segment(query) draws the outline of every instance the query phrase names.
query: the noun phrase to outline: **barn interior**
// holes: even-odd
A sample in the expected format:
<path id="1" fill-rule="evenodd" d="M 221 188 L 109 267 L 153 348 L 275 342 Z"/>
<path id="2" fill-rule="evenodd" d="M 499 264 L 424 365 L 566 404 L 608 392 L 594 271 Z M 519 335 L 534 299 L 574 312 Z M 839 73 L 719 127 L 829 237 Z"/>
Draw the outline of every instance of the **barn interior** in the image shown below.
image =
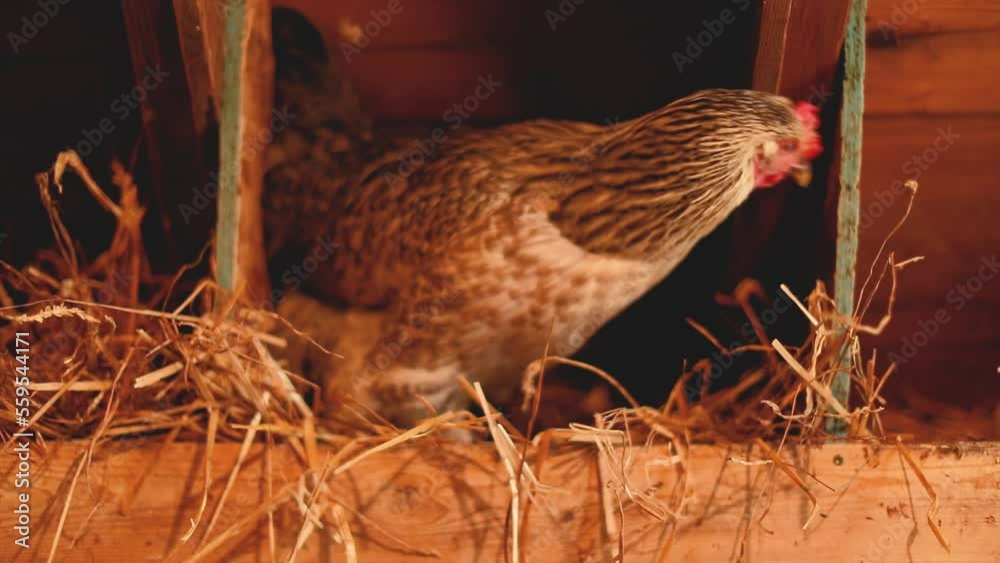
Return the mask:
<path id="1" fill-rule="evenodd" d="M 614 124 L 643 114 L 705 87 L 767 89 L 820 105 L 823 136 L 829 148 L 815 163 L 813 184 L 805 190 L 786 184 L 760 191 L 697 248 L 669 278 L 607 325 L 574 357 L 611 375 L 644 405 L 662 406 L 681 374 L 718 351 L 712 340 L 747 343 L 747 312 L 729 297 L 751 278 L 763 291 L 749 299 L 769 338 L 798 343 L 810 335 L 809 320 L 796 309 L 774 314 L 782 283 L 803 300 L 819 282 L 835 288 L 844 137 L 852 134 L 863 140 L 856 284 L 884 266 L 883 243 L 899 263 L 921 256 L 901 271 L 895 296 L 886 283 L 871 295 L 866 323 L 876 324 L 887 310 L 893 318 L 881 333 L 858 336 L 866 357 L 897 365 L 881 390 L 885 434 L 945 444 L 950 456 L 961 459 L 960 440 L 995 440 L 1000 434 L 1000 287 L 990 274 L 1000 235 L 991 222 L 1000 211 L 991 159 L 1000 145 L 1000 106 L 990 90 L 1000 68 L 995 46 L 1000 32 L 1000 10 L 990 2 L 927 4 L 868 0 L 863 130 L 842 130 L 844 68 L 843 45 L 849 2 L 714 0 L 696 3 L 582 0 L 556 2 L 436 0 L 422 5 L 399 0 L 395 14 L 381 0 L 277 0 L 273 6 L 295 9 L 314 22 L 381 135 L 418 140 L 455 118 L 447 112 L 473 95 L 483 76 L 500 85 L 470 106 L 459 127 L 480 128 L 541 117 Z M 6 102 L 0 109 L 7 126 L 0 134 L 0 172 L 6 183 L 0 212 L 0 259 L 15 271 L 31 266 L 56 245 L 49 211 L 39 198 L 35 176 L 49 169 L 60 150 L 73 149 L 113 201 L 121 197 L 109 163 L 119 160 L 134 179 L 145 214 L 141 227 L 145 254 L 144 291 L 176 282 L 173 301 L 156 305 L 169 311 L 214 272 L 211 257 L 218 226 L 215 198 L 199 199 L 221 165 L 219 100 L 202 75 L 220 70 L 223 52 L 191 50 L 205 41 L 205 22 L 219 23 L 235 11 L 268 3 L 211 1 L 67 3 L 38 21 L 39 3 L 19 0 L 0 6 L 11 46 L 0 55 Z M 558 428 L 628 404 L 608 383 L 576 368 L 562 367 L 549 379 L 540 428 Z M 84 261 L 102 254 L 118 228 L 77 175 L 67 174 L 56 205 Z M 248 86 L 263 103 L 273 84 L 265 45 L 249 46 Z M 731 388 L 757 361 L 748 356 L 699 385 L 699 393 Z M 986 444 L 960 464 L 980 487 L 994 477 L 983 468 L 992 451 Z M 205 452 L 190 444 L 178 446 L 190 475 L 200 474 Z M 524 431 L 531 413 L 503 406 L 514 427 Z M 236 439 L 220 458 L 239 467 L 243 458 Z M 233 487 L 253 490 L 258 481 L 233 471 Z M 957 485 L 946 493 L 959 506 L 974 494 Z M 164 499 L 164 509 L 191 517 L 189 504 Z M 913 178 L 920 186 L 912 204 L 900 186 Z M 943 479 L 952 467 L 943 461 L 926 471 Z M 267 266 L 273 273 L 290 267 L 284 256 Z M 130 450 L 126 463 L 156 465 Z M 844 449 L 848 463 L 868 456 Z M 923 526 L 923 506 L 908 517 Z M 200 551 L 167 548 L 172 557 Z M 410 459 L 402 456 L 383 463 L 402 466 Z M 248 558 L 256 546 L 230 552 Z M 82 510 L 86 502 L 76 498 L 71 515 Z M 150 483 L 167 477 L 150 469 Z M 62 475 L 47 486 L 61 491 Z M 493 560 L 479 551 L 468 560 Z M 174 528 L 165 543 L 184 535 Z M 592 514 L 573 525 L 588 527 Z M 786 10 L 775 25 L 772 11 Z M 252 462 L 264 468 L 263 453 Z"/>

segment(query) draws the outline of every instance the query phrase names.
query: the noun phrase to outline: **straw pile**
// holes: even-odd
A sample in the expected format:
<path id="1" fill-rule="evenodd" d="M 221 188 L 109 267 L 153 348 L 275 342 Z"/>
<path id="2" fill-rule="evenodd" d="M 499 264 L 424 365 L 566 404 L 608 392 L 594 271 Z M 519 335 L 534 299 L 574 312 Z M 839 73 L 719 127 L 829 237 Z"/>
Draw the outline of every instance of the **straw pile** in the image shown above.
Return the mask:
<path id="1" fill-rule="evenodd" d="M 156 284 L 148 274 L 139 226 L 144 214 L 133 179 L 116 162 L 112 177 L 121 197 L 114 202 L 95 182 L 74 152 L 61 153 L 52 169 L 38 176 L 38 189 L 56 237 L 57 249 L 39 253 L 37 262 L 20 270 L 0 263 L 0 318 L 7 320 L 0 333 L 4 351 L 12 351 L 16 332 L 29 332 L 32 340 L 30 427 L 43 439 L 88 439 L 88 459 L 105 440 L 165 433 L 167 440 L 206 440 L 209 464 L 213 444 L 220 440 L 242 441 L 244 453 L 265 435 L 289 441 L 313 473 L 310 482 L 345 471 L 359 460 L 434 432 L 459 428 L 489 433 L 508 470 L 512 493 L 512 553 L 517 561 L 518 503 L 540 485 L 525 460 L 544 388 L 544 366 L 567 363 L 590 371 L 619 390 L 629 406 L 594 415 L 594 423 L 545 433 L 545 441 L 592 442 L 610 467 L 623 462 L 622 449 L 665 442 L 674 456 L 669 461 L 683 469 L 687 447 L 696 442 L 755 442 L 766 457 L 808 493 L 808 488 L 778 455 L 785 443 L 814 443 L 828 438 L 828 421 L 842 420 L 851 439 L 883 439 L 881 390 L 895 367 L 879 370 L 875 356 L 863 357 L 857 336 L 882 330 L 891 315 L 887 314 L 873 327 L 862 324 L 873 294 L 884 283 L 894 296 L 897 273 L 913 260 L 896 262 L 891 253 L 878 271 L 872 267 L 852 319 L 841 316 L 821 283 L 804 302 L 788 293 L 813 326 L 807 340 L 795 346 L 769 340 L 750 303 L 762 288 L 749 281 L 721 301 L 744 309 L 763 343 L 728 351 L 698 324 L 691 322 L 725 354 L 744 352 L 759 355 L 759 366 L 743 375 L 738 385 L 709 393 L 694 393 L 710 378 L 711 360 L 696 363 L 683 375 L 663 407 L 642 406 L 607 373 L 565 358 L 546 357 L 535 362 L 525 373 L 523 388 L 531 415 L 526 438 L 491 406 L 479 386 L 465 386 L 484 414 L 444 413 L 412 429 L 398 429 L 347 400 L 340 416 L 318 421 L 304 398 L 311 384 L 284 369 L 276 358 L 287 342 L 265 331 L 268 323 L 283 322 L 270 312 L 246 309 L 239 296 L 227 296 L 210 281 L 204 281 L 174 309 L 164 310 L 177 280 Z M 79 176 L 95 199 L 116 219 L 118 227 L 107 252 L 86 263 L 62 221 L 53 193 L 62 191 L 62 178 L 70 169 Z M 683 514 L 684 490 L 666 500 L 632 487 L 621 471 L 612 471 L 608 478 L 649 515 L 666 522 Z M 300 533 L 304 540 L 320 520 L 338 529 L 346 550 L 354 549 L 349 529 L 337 510 L 317 510 L 316 522 L 307 517 Z M 835 398 L 830 386 L 837 373 L 850 373 L 854 409 Z M 318 488 L 304 496 L 286 495 L 308 513 L 325 502 L 339 506 Z M 12 394 L 0 395 L 0 420 L 14 424 Z M 319 462 L 318 444 L 332 445 L 338 453 L 324 465 Z M 202 521 L 204 504 L 187 537 L 198 527 L 214 525 Z"/>

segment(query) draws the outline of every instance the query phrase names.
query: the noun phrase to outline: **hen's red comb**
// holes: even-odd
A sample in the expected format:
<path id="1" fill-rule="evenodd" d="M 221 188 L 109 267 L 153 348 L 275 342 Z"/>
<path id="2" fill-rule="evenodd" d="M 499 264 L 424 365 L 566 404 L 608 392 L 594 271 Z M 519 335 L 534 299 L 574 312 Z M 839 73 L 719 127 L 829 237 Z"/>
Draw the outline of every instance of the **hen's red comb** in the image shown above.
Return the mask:
<path id="1" fill-rule="evenodd" d="M 819 108 L 812 103 L 803 101 L 796 104 L 795 112 L 804 125 L 811 129 L 817 129 L 819 125 Z"/>
<path id="2" fill-rule="evenodd" d="M 802 123 L 811 133 L 807 135 L 807 140 L 805 144 L 802 148 L 803 155 L 808 159 L 814 158 L 820 154 L 823 149 L 821 140 L 818 131 L 820 123 L 819 116 L 819 108 L 814 104 L 807 102 L 801 102 L 796 105 L 795 112 Z"/>

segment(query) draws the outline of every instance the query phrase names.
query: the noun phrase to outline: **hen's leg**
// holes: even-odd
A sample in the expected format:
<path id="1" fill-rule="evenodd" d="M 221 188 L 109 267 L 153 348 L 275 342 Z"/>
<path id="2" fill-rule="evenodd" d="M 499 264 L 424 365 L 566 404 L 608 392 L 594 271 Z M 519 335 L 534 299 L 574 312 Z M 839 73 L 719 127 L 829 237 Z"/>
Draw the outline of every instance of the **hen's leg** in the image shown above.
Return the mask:
<path id="1" fill-rule="evenodd" d="M 468 398 L 458 385 L 459 368 L 452 363 L 431 369 L 388 364 L 382 369 L 378 369 L 378 354 L 374 360 L 367 361 L 361 377 L 355 379 L 355 398 L 393 423 L 403 427 L 412 427 L 422 420 L 443 412 L 468 408 Z"/>

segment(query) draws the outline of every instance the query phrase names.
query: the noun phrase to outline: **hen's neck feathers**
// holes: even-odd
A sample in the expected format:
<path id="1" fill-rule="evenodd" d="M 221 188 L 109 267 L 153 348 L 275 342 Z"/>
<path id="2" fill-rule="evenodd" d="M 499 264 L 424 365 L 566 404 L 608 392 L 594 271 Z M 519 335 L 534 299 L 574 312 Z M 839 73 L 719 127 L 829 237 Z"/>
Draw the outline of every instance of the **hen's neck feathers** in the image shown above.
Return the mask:
<path id="1" fill-rule="evenodd" d="M 787 99 L 751 91 L 706 91 L 631 121 L 594 131 L 583 129 L 577 135 L 574 157 L 556 159 L 536 177 L 559 182 L 560 200 L 550 216 L 566 237 L 592 252 L 650 259 L 680 247 L 691 246 L 709 233 L 749 196 L 754 187 L 753 160 L 757 147 L 766 139 L 795 129 L 793 109 Z"/>

